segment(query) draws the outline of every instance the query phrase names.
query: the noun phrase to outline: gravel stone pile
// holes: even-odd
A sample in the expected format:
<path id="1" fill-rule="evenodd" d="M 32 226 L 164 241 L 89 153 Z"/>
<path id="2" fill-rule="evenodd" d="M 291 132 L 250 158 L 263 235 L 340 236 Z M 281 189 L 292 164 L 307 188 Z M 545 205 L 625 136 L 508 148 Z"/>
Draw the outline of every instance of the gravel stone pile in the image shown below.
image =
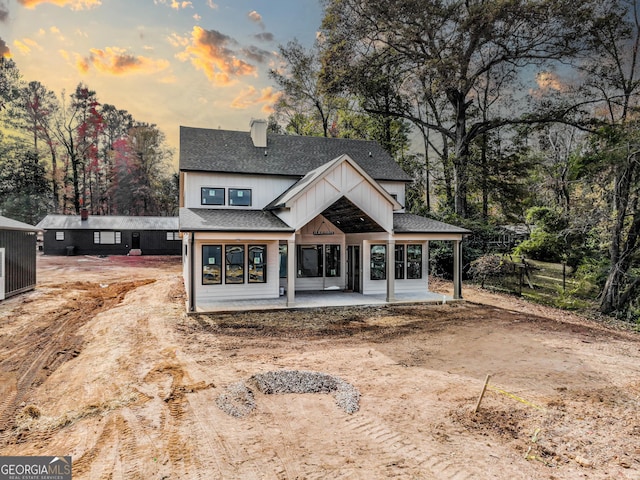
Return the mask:
<path id="1" fill-rule="evenodd" d="M 253 393 L 242 381 L 228 386 L 225 390 L 216 400 L 217 406 L 226 413 L 235 417 L 242 417 L 248 414 L 255 409 L 256 405 Z"/>
<path id="2" fill-rule="evenodd" d="M 346 412 L 352 414 L 359 410 L 360 393 L 354 386 L 337 377 L 318 372 L 306 371 L 282 370 L 253 375 L 247 383 L 262 393 L 267 394 L 304 393 L 334 393 L 336 404 Z M 255 403 L 252 390 L 242 381 L 227 388 L 225 393 L 221 394 L 216 402 L 219 407 L 228 414 L 239 417 L 250 413 L 255 407 Z"/>

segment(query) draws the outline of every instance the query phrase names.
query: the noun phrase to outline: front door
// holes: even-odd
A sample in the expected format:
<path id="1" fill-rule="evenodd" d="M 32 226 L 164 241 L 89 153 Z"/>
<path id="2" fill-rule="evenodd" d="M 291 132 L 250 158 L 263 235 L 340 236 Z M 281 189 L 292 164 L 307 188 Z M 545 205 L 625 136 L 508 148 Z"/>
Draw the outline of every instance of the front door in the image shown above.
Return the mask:
<path id="1" fill-rule="evenodd" d="M 132 235 L 132 246 L 131 248 L 135 250 L 140 249 L 140 233 L 138 232 L 133 232 Z"/>
<path id="2" fill-rule="evenodd" d="M 360 246 L 354 245 L 347 246 L 347 290 L 355 292 L 360 292 Z"/>

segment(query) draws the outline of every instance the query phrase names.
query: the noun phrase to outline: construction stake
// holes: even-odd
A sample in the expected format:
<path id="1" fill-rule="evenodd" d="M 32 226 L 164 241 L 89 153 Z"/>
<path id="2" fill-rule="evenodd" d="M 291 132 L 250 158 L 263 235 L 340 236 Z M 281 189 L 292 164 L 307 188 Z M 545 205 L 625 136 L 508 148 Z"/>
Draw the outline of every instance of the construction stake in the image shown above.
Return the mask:
<path id="1" fill-rule="evenodd" d="M 474 413 L 477 413 L 486 390 L 490 379 L 492 375 L 487 374 L 483 387 L 474 410 Z"/>

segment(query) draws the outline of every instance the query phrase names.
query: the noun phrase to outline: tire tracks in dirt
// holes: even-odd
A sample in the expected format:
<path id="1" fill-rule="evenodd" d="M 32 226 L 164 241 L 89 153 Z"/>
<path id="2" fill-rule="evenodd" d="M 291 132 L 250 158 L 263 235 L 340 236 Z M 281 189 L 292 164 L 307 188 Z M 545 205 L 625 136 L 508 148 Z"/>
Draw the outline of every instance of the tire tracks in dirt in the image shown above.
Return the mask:
<path id="1" fill-rule="evenodd" d="M 142 285 L 154 282 L 154 280 L 141 280 L 116 283 L 103 288 L 100 284 L 82 283 L 64 284 L 60 286 L 60 295 L 70 294 L 70 298 L 66 302 L 56 313 L 52 312 L 40 316 L 34 327 L 23 333 L 22 338 L 7 337 L 2 340 L 2 347 L 7 349 L 5 357 L 0 362 L 0 371 L 9 372 L 16 377 L 15 393 L 6 398 L 0 406 L 0 445 L 10 442 L 15 433 L 15 417 L 19 406 L 28 399 L 32 391 L 41 384 L 63 363 L 78 356 L 82 349 L 82 338 L 76 334 L 78 329 L 100 312 L 108 309 L 121 302 L 127 292 Z M 19 441 L 19 437 L 12 440 Z"/>

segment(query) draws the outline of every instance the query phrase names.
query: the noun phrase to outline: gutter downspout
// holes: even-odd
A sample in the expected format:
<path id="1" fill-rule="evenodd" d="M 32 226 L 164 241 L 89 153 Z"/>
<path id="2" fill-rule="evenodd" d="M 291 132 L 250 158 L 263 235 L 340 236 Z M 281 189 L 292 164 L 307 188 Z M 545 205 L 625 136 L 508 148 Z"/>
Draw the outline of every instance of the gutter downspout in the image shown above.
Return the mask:
<path id="1" fill-rule="evenodd" d="M 193 313 L 195 310 L 195 282 L 194 278 L 195 258 L 195 251 L 194 247 L 195 241 L 195 232 L 191 232 L 189 242 L 190 240 L 190 249 L 191 253 L 189 261 L 190 261 L 190 268 L 189 289 L 190 293 L 189 298 L 189 312 Z"/>

